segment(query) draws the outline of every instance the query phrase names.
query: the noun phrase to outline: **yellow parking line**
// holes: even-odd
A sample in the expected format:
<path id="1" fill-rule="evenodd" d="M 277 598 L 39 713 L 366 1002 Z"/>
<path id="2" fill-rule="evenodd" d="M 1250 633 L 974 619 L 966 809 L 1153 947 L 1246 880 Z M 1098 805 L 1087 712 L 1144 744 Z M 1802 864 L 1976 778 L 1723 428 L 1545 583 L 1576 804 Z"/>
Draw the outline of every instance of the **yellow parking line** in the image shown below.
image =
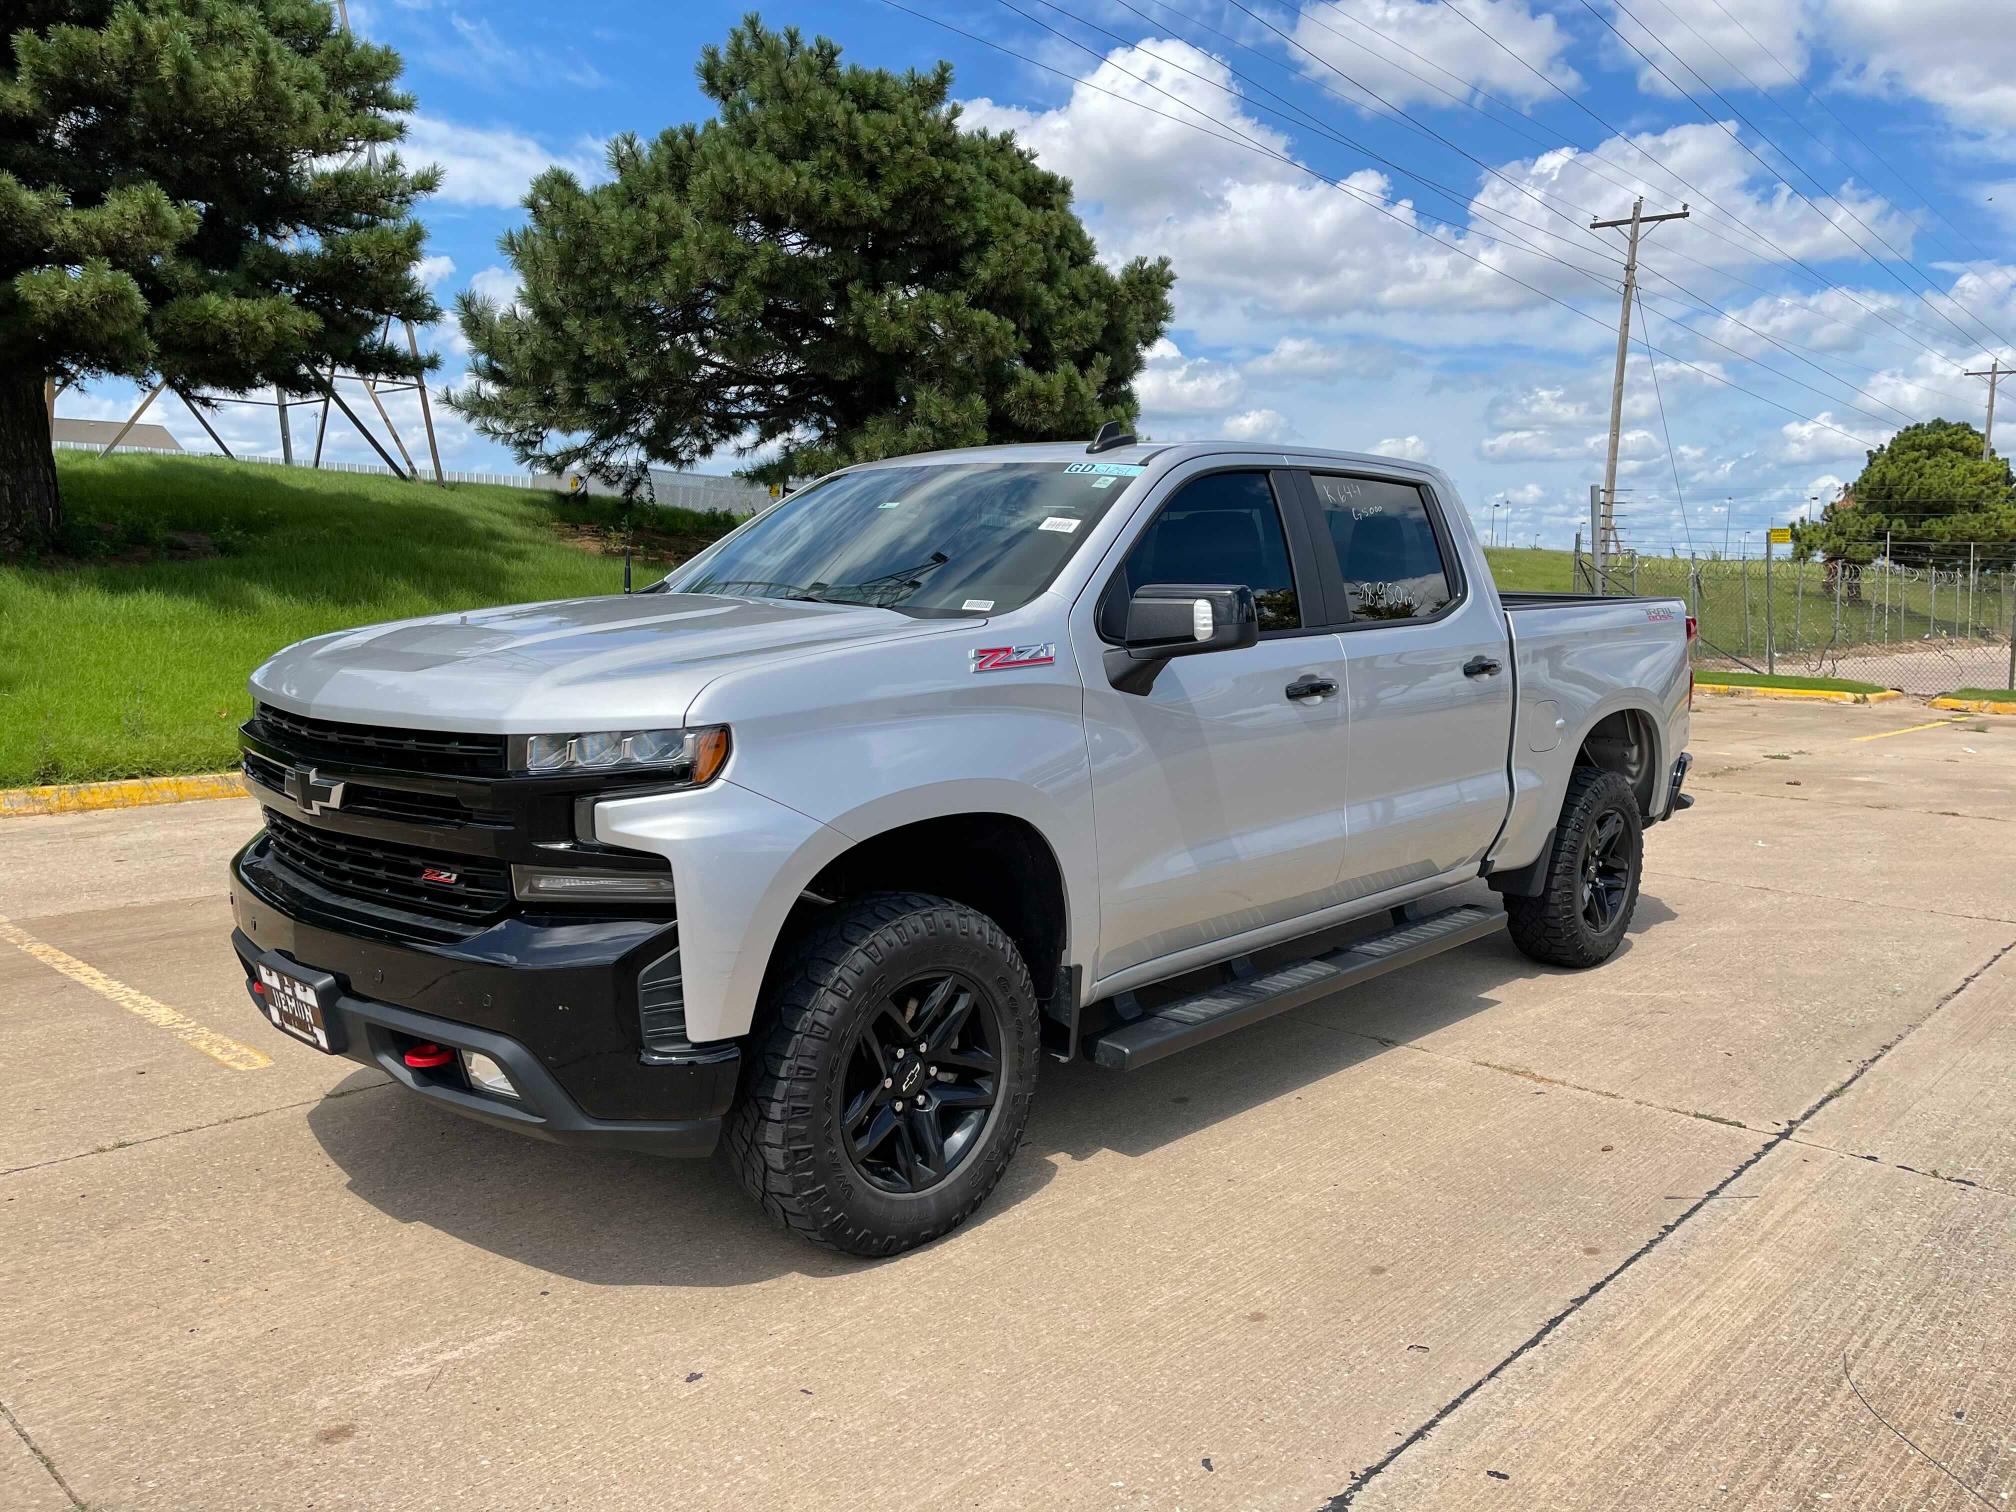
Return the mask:
<path id="1" fill-rule="evenodd" d="M 167 1030 L 175 1037 L 232 1070 L 257 1070 L 271 1065 L 269 1056 L 204 1026 L 176 1010 L 112 978 L 52 945 L 35 938 L 0 916 L 0 939 L 154 1026 Z"/>
<path id="2" fill-rule="evenodd" d="M 1945 719 L 1852 738 L 1857 742 L 1869 741 L 1909 733 L 1937 728 L 1942 728 L 1963 722 L 1959 720 Z"/>

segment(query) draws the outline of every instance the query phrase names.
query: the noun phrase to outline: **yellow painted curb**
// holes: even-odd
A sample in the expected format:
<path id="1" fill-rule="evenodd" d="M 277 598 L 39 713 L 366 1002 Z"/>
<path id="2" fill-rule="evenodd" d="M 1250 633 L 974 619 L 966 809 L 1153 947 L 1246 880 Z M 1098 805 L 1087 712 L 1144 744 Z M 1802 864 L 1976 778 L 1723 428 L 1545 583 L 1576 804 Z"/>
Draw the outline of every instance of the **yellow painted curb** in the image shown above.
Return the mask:
<path id="1" fill-rule="evenodd" d="M 1778 688 L 1720 684 L 1696 680 L 1697 692 L 1718 696 L 1808 700 L 1855 704 L 1875 704 L 1900 699 L 1904 695 L 1897 690 L 1880 690 L 1869 694 L 1842 690 Z"/>
<path id="2" fill-rule="evenodd" d="M 158 804 L 245 796 L 245 789 L 238 773 L 218 773 L 0 790 L 0 818 L 84 812 Z"/>
<path id="3" fill-rule="evenodd" d="M 1932 708 L 1982 714 L 2016 715 L 2016 701 L 1990 700 L 1975 700 L 1946 697 L 1938 697 L 1929 701 Z"/>

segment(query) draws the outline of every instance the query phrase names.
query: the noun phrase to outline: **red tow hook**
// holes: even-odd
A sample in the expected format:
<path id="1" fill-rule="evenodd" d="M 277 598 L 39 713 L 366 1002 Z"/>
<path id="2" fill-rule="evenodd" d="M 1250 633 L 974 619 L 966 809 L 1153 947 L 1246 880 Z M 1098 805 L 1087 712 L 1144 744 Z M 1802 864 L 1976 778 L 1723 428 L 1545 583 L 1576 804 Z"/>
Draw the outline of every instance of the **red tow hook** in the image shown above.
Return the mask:
<path id="1" fill-rule="evenodd" d="M 431 1042 L 422 1042 L 405 1051 L 402 1057 L 405 1065 L 414 1069 L 432 1069 L 442 1067 L 455 1059 L 455 1052 Z"/>

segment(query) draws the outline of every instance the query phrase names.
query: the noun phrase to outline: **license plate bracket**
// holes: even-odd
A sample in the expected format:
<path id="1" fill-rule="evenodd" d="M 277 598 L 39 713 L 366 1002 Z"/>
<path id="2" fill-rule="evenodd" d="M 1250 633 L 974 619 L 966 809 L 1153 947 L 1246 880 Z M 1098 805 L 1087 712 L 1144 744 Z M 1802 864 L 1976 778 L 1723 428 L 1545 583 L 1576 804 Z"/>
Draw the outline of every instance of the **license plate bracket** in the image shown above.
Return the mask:
<path id="1" fill-rule="evenodd" d="M 339 1053 L 343 1048 L 341 1019 L 333 1012 L 339 989 L 333 976 L 269 954 L 255 963 L 256 976 L 263 990 L 257 995 L 269 1020 L 276 1028 L 328 1054 Z"/>

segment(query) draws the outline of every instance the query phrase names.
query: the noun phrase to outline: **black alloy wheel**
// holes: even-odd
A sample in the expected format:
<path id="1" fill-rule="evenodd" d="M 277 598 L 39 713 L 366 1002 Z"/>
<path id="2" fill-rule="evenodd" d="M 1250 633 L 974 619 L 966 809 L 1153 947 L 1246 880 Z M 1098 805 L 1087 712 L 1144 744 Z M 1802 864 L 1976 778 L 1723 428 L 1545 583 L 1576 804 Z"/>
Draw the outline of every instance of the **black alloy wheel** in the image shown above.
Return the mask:
<path id="1" fill-rule="evenodd" d="M 1582 866 L 1582 915 L 1592 931 L 1600 935 L 1607 933 L 1624 904 L 1631 885 L 1633 853 L 1626 821 L 1622 812 L 1612 809 L 1602 813 L 1586 836 Z"/>
<path id="2" fill-rule="evenodd" d="M 1583 969 L 1605 961 L 1621 946 L 1637 901 L 1643 853 L 1643 823 L 1636 790 L 1626 776 L 1612 770 L 1583 767 L 1573 770 L 1536 894 L 1506 896 L 1508 928 L 1516 945 L 1532 959 L 1554 965 Z"/>
<path id="3" fill-rule="evenodd" d="M 842 1091 L 842 1125 L 850 1158 L 864 1179 L 886 1192 L 915 1195 L 944 1182 L 976 1149 L 997 1102 L 1001 1033 L 998 1009 L 981 988 L 957 974 L 936 974 L 909 981 L 861 1021 L 853 1036 Z"/>

